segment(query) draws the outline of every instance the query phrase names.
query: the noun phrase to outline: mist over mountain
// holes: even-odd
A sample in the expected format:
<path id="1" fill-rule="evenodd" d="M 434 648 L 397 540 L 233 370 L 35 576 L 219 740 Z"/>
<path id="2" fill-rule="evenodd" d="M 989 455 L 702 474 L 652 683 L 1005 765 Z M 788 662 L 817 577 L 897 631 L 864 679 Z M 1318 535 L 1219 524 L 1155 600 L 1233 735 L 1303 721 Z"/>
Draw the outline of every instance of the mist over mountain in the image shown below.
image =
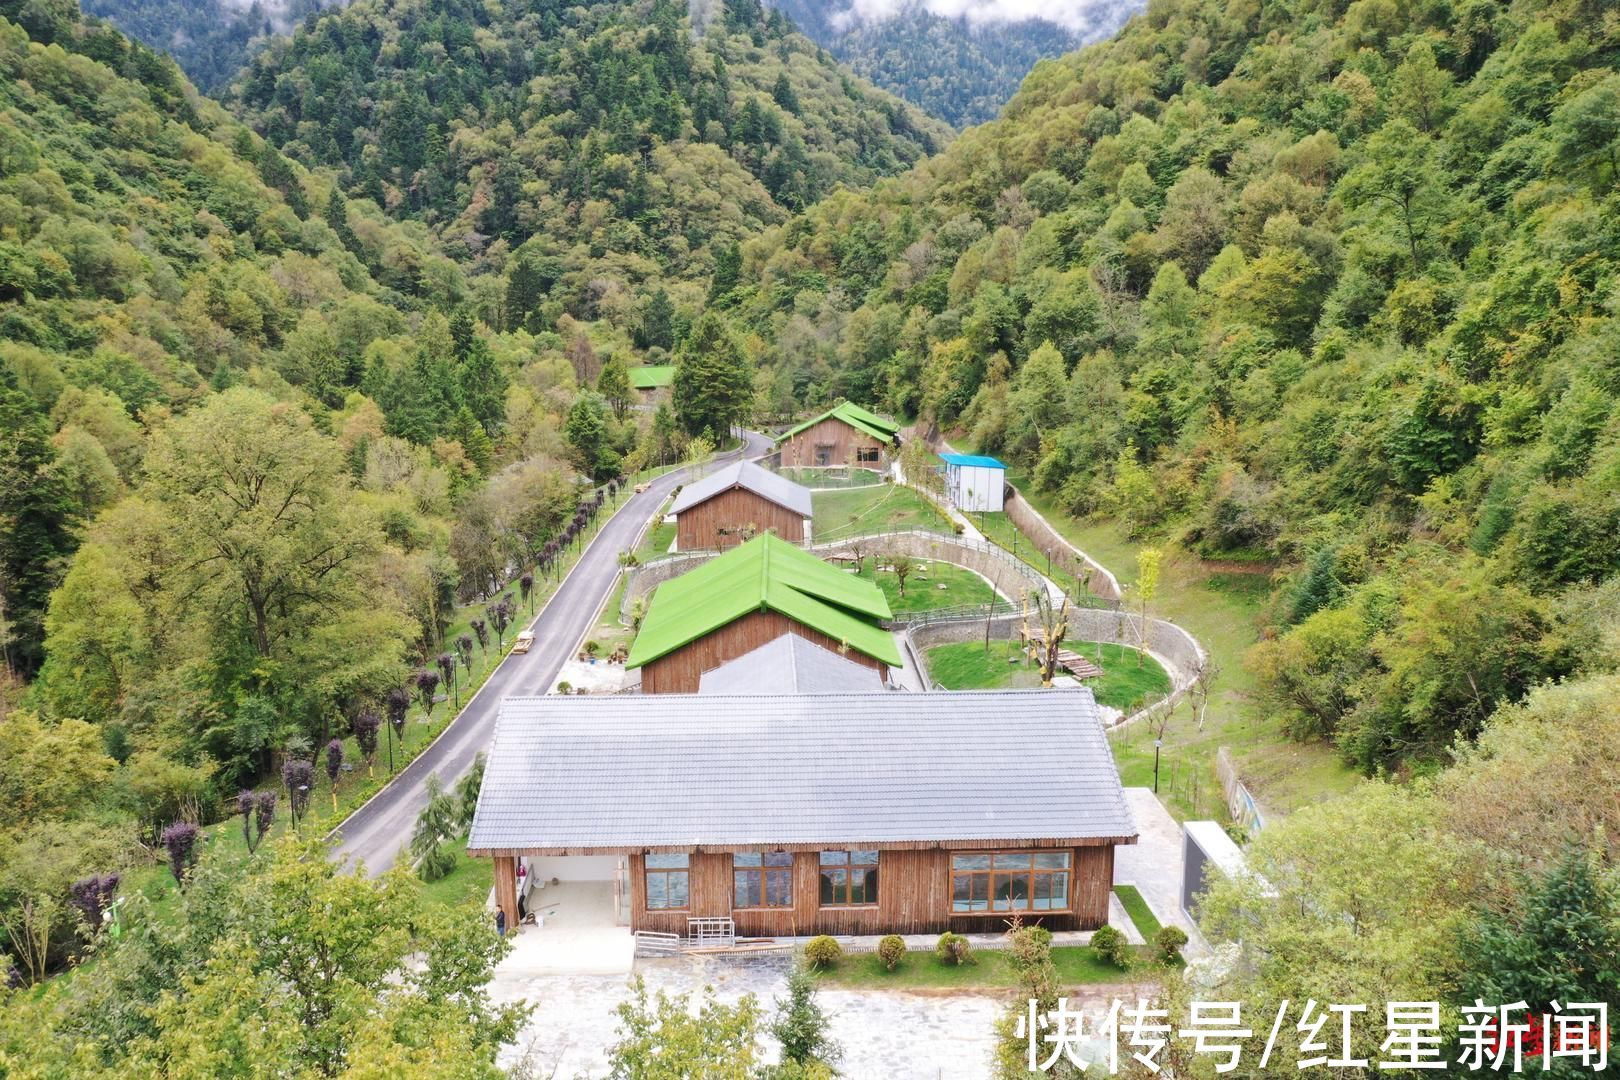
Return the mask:
<path id="1" fill-rule="evenodd" d="M 1088 3 L 1056 3 L 1045 0 L 845 0 L 830 4 L 814 0 L 771 0 L 772 6 L 791 17 L 801 30 L 856 72 L 954 126 L 963 127 L 993 119 L 1039 60 L 1053 58 L 1114 32 L 1143 5 L 1132 0 L 1098 0 Z"/>

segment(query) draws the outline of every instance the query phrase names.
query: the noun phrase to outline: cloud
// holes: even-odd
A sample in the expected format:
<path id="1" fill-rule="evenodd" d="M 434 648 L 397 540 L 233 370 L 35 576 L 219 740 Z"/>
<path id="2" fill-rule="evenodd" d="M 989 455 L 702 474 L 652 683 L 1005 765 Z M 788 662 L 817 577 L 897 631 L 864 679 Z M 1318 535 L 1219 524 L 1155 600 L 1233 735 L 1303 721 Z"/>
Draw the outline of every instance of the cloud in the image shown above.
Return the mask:
<path id="1" fill-rule="evenodd" d="M 1055 23 L 1082 35 L 1099 27 L 1116 25 L 1121 19 L 1121 8 L 1131 12 L 1141 5 L 1127 0 L 1103 0 L 1099 2 L 1078 2 L 1074 0 L 848 0 L 847 6 L 833 18 L 835 22 L 845 25 L 853 21 L 883 21 L 915 6 L 945 17 L 966 19 L 970 24 L 1011 23 L 1040 19 Z"/>

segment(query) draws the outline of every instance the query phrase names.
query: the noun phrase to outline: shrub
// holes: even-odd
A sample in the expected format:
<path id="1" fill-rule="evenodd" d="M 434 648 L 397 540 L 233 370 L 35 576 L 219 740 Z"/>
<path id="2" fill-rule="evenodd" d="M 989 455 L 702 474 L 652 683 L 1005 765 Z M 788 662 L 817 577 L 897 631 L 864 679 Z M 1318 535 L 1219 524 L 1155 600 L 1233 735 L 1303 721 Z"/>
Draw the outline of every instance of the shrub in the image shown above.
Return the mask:
<path id="1" fill-rule="evenodd" d="M 1093 933 L 1090 944 L 1095 953 L 1102 959 L 1121 969 L 1128 967 L 1130 957 L 1128 943 L 1123 933 L 1111 926 L 1105 925 Z"/>
<path id="2" fill-rule="evenodd" d="M 1051 932 L 1042 927 L 1015 925 L 1008 930 L 1009 946 L 1009 953 L 1015 965 L 1021 970 L 1050 961 Z"/>
<path id="3" fill-rule="evenodd" d="M 877 955 L 887 971 L 893 971 L 902 963 L 907 954 L 907 948 L 902 936 L 891 934 L 881 938 L 877 946 Z"/>
<path id="4" fill-rule="evenodd" d="M 1154 944 L 1161 962 L 1167 965 L 1174 965 L 1180 961 L 1182 949 L 1189 941 L 1187 933 L 1179 927 L 1166 925 L 1162 927 L 1154 937 Z"/>
<path id="5" fill-rule="evenodd" d="M 935 953 L 940 962 L 955 966 L 973 962 L 971 943 L 962 935 L 947 931 L 941 934 L 936 944 Z"/>
<path id="6" fill-rule="evenodd" d="M 837 966 L 843 956 L 843 949 L 832 936 L 822 935 L 813 938 L 806 944 L 804 956 L 810 966 L 817 969 L 829 969 Z"/>

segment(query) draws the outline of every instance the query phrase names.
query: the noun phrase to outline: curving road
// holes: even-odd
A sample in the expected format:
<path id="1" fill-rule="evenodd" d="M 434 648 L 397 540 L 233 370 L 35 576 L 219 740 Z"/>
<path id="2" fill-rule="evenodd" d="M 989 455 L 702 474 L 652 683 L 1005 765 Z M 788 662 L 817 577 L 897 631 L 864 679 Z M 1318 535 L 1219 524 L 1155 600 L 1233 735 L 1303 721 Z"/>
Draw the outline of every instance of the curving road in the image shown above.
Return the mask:
<path id="1" fill-rule="evenodd" d="M 489 747 L 501 701 L 508 696 L 544 694 L 593 622 L 600 607 L 617 582 L 620 552 L 632 546 L 641 528 L 689 471 L 683 467 L 652 481 L 647 491 L 632 495 L 599 529 L 563 583 L 530 624 L 536 642 L 528 654 L 509 654 L 437 740 L 332 832 L 338 860 L 363 865 L 372 876 L 389 869 L 408 842 L 415 821 L 426 804 L 425 781 L 436 771 L 447 787 L 463 775 L 479 752 Z M 722 462 L 744 455 L 752 459 L 768 452 L 772 441 L 757 433 L 744 432 L 745 447 L 717 457 Z"/>

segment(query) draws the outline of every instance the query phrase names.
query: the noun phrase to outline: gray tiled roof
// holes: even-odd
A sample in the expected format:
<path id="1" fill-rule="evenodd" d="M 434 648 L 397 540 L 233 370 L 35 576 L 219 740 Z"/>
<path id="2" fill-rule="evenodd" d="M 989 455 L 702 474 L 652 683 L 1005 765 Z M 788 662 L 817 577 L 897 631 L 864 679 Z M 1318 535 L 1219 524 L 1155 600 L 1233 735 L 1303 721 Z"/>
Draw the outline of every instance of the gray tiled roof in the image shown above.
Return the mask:
<path id="1" fill-rule="evenodd" d="M 882 678 L 876 669 L 853 661 L 795 634 L 788 633 L 702 674 L 699 687 L 699 694 L 748 694 L 876 693 L 885 690 Z"/>
<path id="2" fill-rule="evenodd" d="M 712 474 L 685 486 L 671 507 L 670 513 L 678 514 L 734 487 L 742 487 L 773 503 L 784 507 L 806 518 L 812 517 L 812 492 L 808 489 L 750 461 L 740 461 L 724 467 Z"/>
<path id="3" fill-rule="evenodd" d="M 1133 838 L 1137 832 L 1090 691 L 1077 690 L 775 696 L 625 695 L 508 698 L 502 707 L 468 846 L 475 850 L 599 851 L 772 845 L 917 845 L 987 841 Z"/>

